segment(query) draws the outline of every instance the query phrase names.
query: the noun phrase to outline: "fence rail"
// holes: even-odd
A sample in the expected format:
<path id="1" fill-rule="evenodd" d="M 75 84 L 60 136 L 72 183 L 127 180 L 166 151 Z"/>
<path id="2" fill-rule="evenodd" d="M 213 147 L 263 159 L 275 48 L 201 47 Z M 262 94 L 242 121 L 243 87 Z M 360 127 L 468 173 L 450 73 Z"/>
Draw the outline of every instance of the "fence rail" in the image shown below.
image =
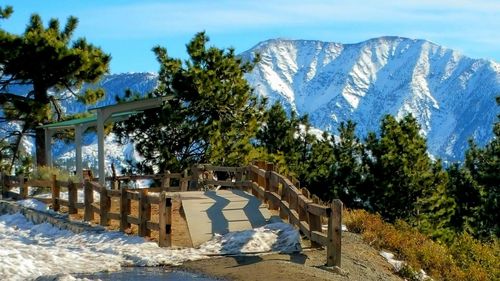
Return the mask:
<path id="1" fill-rule="evenodd" d="M 53 211 L 58 211 L 62 205 L 68 208 L 68 213 L 73 214 L 82 209 L 84 221 L 91 221 L 95 219 L 95 214 L 99 215 L 99 223 L 103 226 L 109 225 L 110 220 L 119 220 L 120 230 L 124 231 L 133 225 L 137 225 L 139 236 L 150 236 L 152 231 L 159 231 L 159 237 L 158 242 L 160 246 L 171 246 L 172 198 L 165 192 L 176 191 L 198 190 L 212 186 L 218 186 L 244 189 L 268 204 L 269 209 L 278 212 L 280 217 L 296 227 L 310 240 L 313 247 L 326 246 L 327 250 L 327 266 L 341 266 L 341 235 L 342 213 L 343 206 L 341 200 L 335 200 L 327 206 L 323 205 L 304 187 L 300 188 L 300 184 L 295 178 L 288 178 L 276 172 L 273 164 L 262 161 L 257 161 L 245 167 L 226 167 L 203 164 L 194 166 L 179 173 L 166 172 L 158 175 L 115 176 L 106 178 L 111 184 L 111 189 L 107 189 L 96 182 L 87 180 L 83 183 L 66 182 L 57 180 L 54 175 L 51 180 L 26 180 L 24 176 L 14 177 L 2 175 L 2 194 L 18 199 L 28 197 L 28 187 L 51 187 L 51 198 L 46 199 L 36 198 L 47 203 L 51 203 Z M 128 188 L 122 183 L 137 180 L 153 180 L 159 182 L 160 187 L 142 188 Z M 158 210 L 159 216 L 158 222 L 151 221 L 152 205 Z M 111 201 L 119 202 L 119 212 L 111 212 Z M 215 177 L 215 173 L 226 173 L 230 175 L 225 179 L 219 180 Z M 132 202 L 137 205 L 138 212 L 136 216 L 130 213 Z M 84 195 L 83 203 L 77 199 L 80 189 Z M 61 189 L 68 194 L 67 199 L 61 197 Z M 19 188 L 19 194 L 9 191 L 15 187 Z M 94 194 L 99 194 L 99 202 L 94 202 Z M 328 222 L 325 232 L 323 225 L 324 220 Z"/>
<path id="2" fill-rule="evenodd" d="M 297 227 L 311 242 L 312 246 L 327 246 L 327 266 L 340 266 L 341 262 L 341 241 L 342 213 L 343 205 L 340 200 L 335 200 L 328 206 L 321 205 L 317 203 L 312 199 L 309 191 L 305 188 L 298 188 L 294 179 L 287 178 L 277 173 L 273 164 L 267 163 L 262 161 L 258 161 L 253 164 L 248 166 L 247 170 L 253 195 L 268 203 L 269 209 L 278 211 L 280 217 L 284 220 Z M 328 220 L 327 230 L 324 233 L 322 221 Z"/>
<path id="3" fill-rule="evenodd" d="M 86 180 L 83 184 L 70 181 L 59 181 L 54 174 L 51 180 L 28 180 L 22 176 L 17 177 L 7 176 L 2 174 L 1 178 L 2 196 L 18 199 L 34 198 L 50 205 L 54 211 L 60 211 L 61 206 L 68 207 L 68 214 L 76 214 L 80 209 L 83 213 L 83 217 L 84 221 L 93 221 L 96 214 L 99 215 L 99 224 L 103 226 L 108 226 L 111 220 L 116 220 L 120 222 L 120 230 L 124 231 L 129 228 L 134 224 L 138 226 L 138 236 L 151 236 L 151 231 L 158 231 L 158 244 L 162 247 L 167 247 L 172 245 L 171 228 L 172 198 L 166 195 L 166 191 L 158 188 L 152 190 L 159 192 L 149 194 L 150 188 L 140 189 L 123 188 L 120 190 L 113 190 L 107 189 L 96 182 Z M 45 198 L 34 196 L 29 196 L 29 189 L 39 187 L 50 188 L 50 198 Z M 158 222 L 151 221 L 151 210 L 153 205 L 157 205 L 159 212 Z M 138 215 L 135 216 L 131 214 L 131 201 L 138 201 Z M 111 202 L 114 198 L 119 204 L 119 212 L 111 212 Z M 83 203 L 82 198 L 78 198 L 79 190 L 83 192 Z M 95 203 L 95 194 L 99 195 L 99 200 Z M 11 191 L 18 188 L 18 192 Z M 63 193 L 68 195 L 62 197 Z"/>

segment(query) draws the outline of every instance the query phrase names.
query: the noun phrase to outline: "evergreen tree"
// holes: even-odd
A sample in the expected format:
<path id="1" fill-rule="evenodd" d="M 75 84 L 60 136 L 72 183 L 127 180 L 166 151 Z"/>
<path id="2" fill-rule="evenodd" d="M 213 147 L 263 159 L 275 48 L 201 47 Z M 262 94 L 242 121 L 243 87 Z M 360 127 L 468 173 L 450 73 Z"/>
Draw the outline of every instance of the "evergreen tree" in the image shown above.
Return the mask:
<path id="1" fill-rule="evenodd" d="M 367 171 L 363 164 L 362 160 L 366 157 L 366 153 L 364 145 L 355 134 L 355 130 L 356 124 L 350 120 L 346 123 L 342 122 L 338 128 L 339 138 L 337 142 L 334 142 L 333 153 L 336 161 L 332 169 L 333 179 L 331 184 L 332 194 L 332 198 L 339 198 L 348 206 L 352 208 L 364 206 L 364 202 L 367 198 L 367 193 L 364 178 Z"/>
<path id="2" fill-rule="evenodd" d="M 169 96 L 173 97 L 163 108 L 150 110 L 114 127 L 123 142 L 130 136 L 145 159 L 142 167 L 150 169 L 154 167 L 176 170 L 186 168 L 194 163 L 205 162 L 222 165 L 239 165 L 243 163 L 246 156 L 253 148 L 251 141 L 254 137 L 261 123 L 264 105 L 255 95 L 243 75 L 251 70 L 255 62 L 245 63 L 235 55 L 233 48 L 226 50 L 206 46 L 209 40 L 203 31 L 197 34 L 187 45 L 188 59 L 184 61 L 169 57 L 165 48 L 155 46 L 154 51 L 160 64 L 158 87 L 150 96 Z"/>
<path id="3" fill-rule="evenodd" d="M 334 198 L 338 200 L 337 190 L 331 187 L 333 182 L 334 182 L 332 170 L 336 160 L 334 153 L 334 138 L 326 132 L 324 132 L 321 138 L 312 143 L 311 148 L 310 156 L 308 157 L 307 170 L 305 173 L 304 185 L 308 187 L 311 192 L 326 201 Z"/>
<path id="4" fill-rule="evenodd" d="M 299 120 L 296 118 L 296 114 L 292 111 L 290 119 L 280 103 L 277 102 L 265 111 L 265 121 L 257 133 L 257 140 L 261 146 L 265 147 L 268 153 L 273 154 L 280 152 L 289 152 L 293 147 L 295 140 L 296 131 L 295 130 L 296 124 Z"/>
<path id="5" fill-rule="evenodd" d="M 9 18 L 12 13 L 13 13 L 13 9 L 12 6 L 7 6 L 4 8 L 0 7 L 0 19 L 5 19 Z"/>
<path id="6" fill-rule="evenodd" d="M 482 211 L 483 225 L 484 232 L 480 233 L 483 236 L 500 236 L 500 228 L 499 224 L 500 220 L 500 115 L 498 115 L 497 121 L 494 125 L 493 131 L 494 133 L 494 137 L 490 143 L 486 145 L 484 153 L 484 159 L 480 167 L 480 175 L 479 183 L 484 186 L 484 207 Z M 500 97 L 496 97 L 497 104 L 500 105 Z"/>
<path id="7" fill-rule="evenodd" d="M 480 219 L 480 214 L 482 203 L 482 195 L 484 192 L 481 187 L 473 177 L 469 169 L 462 167 L 457 164 L 453 164 L 446 170 L 450 179 L 446 190 L 447 196 L 453 198 L 456 204 L 454 215 L 451 217 L 450 226 L 457 232 L 467 232 L 473 234 L 477 233 Z"/>
<path id="8" fill-rule="evenodd" d="M 39 15 L 33 13 L 23 35 L 15 35 L 0 28 L 0 40 L 2 48 L 0 48 L 0 104 L 3 108 L 5 116 L 8 121 L 16 121 L 22 124 L 22 130 L 17 134 L 18 142 L 27 133 L 34 131 L 37 156 L 37 164 L 41 165 L 45 164 L 44 137 L 44 129 L 37 129 L 38 126 L 49 122 L 62 113 L 58 111 L 57 98 L 56 94 L 60 90 L 68 90 L 85 103 L 90 103 L 94 102 L 103 95 L 103 91 L 99 89 L 87 91 L 79 94 L 74 92 L 84 82 L 94 82 L 107 72 L 110 56 L 104 53 L 101 49 L 90 44 L 82 37 L 72 41 L 72 36 L 77 26 L 78 20 L 74 17 L 69 17 L 66 24 L 61 31 L 58 19 L 51 19 L 47 27 L 44 26 Z M 26 85 L 32 90 L 26 95 L 14 91 L 18 85 Z M 7 7 L 1 11 L 2 18 L 6 18 L 13 11 Z"/>
<path id="9" fill-rule="evenodd" d="M 440 189 L 440 185 L 445 184 L 444 174 L 435 169 L 427 153 L 426 141 L 419 133 L 419 126 L 415 119 L 409 115 L 398 121 L 394 117 L 387 115 L 382 119 L 380 138 L 371 132 L 367 139 L 367 147 L 371 156 L 365 158 L 371 174 L 368 178 L 372 187 L 369 197 L 369 204 L 373 210 L 381 213 L 386 219 L 393 220 L 400 218 L 410 220 L 417 218 L 422 198 Z"/>
<path id="10" fill-rule="evenodd" d="M 499 220 L 500 222 L 500 208 L 499 204 L 500 200 L 500 114 L 497 121 L 493 126 L 494 137 L 491 142 L 487 144 L 484 148 L 480 148 L 472 141 L 469 142 L 469 148 L 467 152 L 464 166 L 470 174 L 475 185 L 480 185 L 476 189 L 480 191 L 481 195 L 481 204 L 478 210 L 475 222 L 474 233 L 476 237 L 488 238 L 492 236 L 498 237 L 500 234 Z M 500 104 L 500 97 L 496 97 L 497 104 Z"/>
<path id="11" fill-rule="evenodd" d="M 416 225 L 421 232 L 428 234 L 439 240 L 447 242 L 451 241 L 454 237 L 454 231 L 450 226 L 456 214 L 456 204 L 454 199 L 448 192 L 448 182 L 449 182 L 446 171 L 444 171 L 440 160 L 432 163 L 432 176 L 433 182 L 428 182 L 432 188 L 424 189 L 422 195 L 418 200 L 416 205 L 417 211 L 416 216 L 409 219 L 409 221 Z"/>
<path id="12" fill-rule="evenodd" d="M 264 124 L 257 133 L 257 140 L 258 144 L 266 149 L 268 154 L 283 154 L 288 168 L 292 175 L 297 176 L 302 183 L 306 182 L 307 172 L 307 164 L 312 145 L 316 138 L 310 132 L 310 124 L 307 116 L 298 117 L 296 113 L 292 111 L 289 118 L 281 104 L 277 102 L 266 111 L 265 120 Z"/>

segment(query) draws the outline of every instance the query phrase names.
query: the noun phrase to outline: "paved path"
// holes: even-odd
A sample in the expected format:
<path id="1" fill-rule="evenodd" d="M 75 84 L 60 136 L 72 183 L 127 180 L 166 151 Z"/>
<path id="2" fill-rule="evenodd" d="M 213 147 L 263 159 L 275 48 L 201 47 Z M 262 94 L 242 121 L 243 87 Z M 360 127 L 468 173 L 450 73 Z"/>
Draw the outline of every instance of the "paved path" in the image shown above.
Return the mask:
<path id="1" fill-rule="evenodd" d="M 182 203 L 193 244 L 195 247 L 211 239 L 214 233 L 224 234 L 228 232 L 251 229 L 265 225 L 272 216 L 265 206 L 255 196 L 240 190 L 220 190 L 218 191 L 204 191 L 183 192 L 179 193 L 182 199 Z"/>

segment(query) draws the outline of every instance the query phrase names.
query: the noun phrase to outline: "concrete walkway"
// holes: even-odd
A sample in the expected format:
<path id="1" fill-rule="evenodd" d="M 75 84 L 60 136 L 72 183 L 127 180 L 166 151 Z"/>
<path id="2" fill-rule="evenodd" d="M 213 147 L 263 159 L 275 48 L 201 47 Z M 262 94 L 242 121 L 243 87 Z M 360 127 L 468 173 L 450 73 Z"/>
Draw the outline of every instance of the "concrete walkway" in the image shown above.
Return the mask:
<path id="1" fill-rule="evenodd" d="M 265 206 L 255 196 L 240 190 L 220 190 L 218 191 L 204 191 L 183 192 L 179 193 L 181 197 L 183 207 L 194 248 L 211 239 L 215 233 L 224 234 L 230 232 L 251 229 L 265 225 L 272 216 Z"/>

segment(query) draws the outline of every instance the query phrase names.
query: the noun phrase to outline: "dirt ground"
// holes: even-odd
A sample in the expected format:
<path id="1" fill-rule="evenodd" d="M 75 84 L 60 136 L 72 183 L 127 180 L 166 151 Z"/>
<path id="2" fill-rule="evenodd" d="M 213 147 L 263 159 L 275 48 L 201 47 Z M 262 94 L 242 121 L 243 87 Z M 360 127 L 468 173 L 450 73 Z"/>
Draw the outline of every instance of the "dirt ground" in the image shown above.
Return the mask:
<path id="1" fill-rule="evenodd" d="M 272 254 L 257 256 L 242 256 L 220 257 L 184 263 L 181 268 L 188 271 L 192 271 L 223 280 L 278 280 L 282 281 L 309 280 L 357 280 L 361 281 L 370 280 L 380 280 L 399 281 L 404 280 L 393 273 L 391 266 L 380 256 L 376 250 L 365 243 L 359 235 L 347 232 L 342 235 L 342 261 L 341 270 L 335 270 L 324 267 L 326 260 L 326 250 L 306 248 L 301 253 L 291 254 Z"/>
<path id="2" fill-rule="evenodd" d="M 309 280 L 381 280 L 398 281 L 403 280 L 394 273 L 391 266 L 379 255 L 378 251 L 366 244 L 359 235 L 344 231 L 342 239 L 342 265 L 340 270 L 325 267 L 326 259 L 326 249 L 311 248 L 303 238 L 303 252 L 293 254 L 271 254 L 255 256 L 236 256 L 214 257 L 207 259 L 187 262 L 176 269 L 199 273 L 221 280 L 278 280 L 282 281 Z M 188 228 L 184 215 L 181 202 L 178 198 L 174 198 L 172 216 L 172 246 L 188 247 L 192 246 Z M 108 229 L 113 230 L 119 229 L 119 221 L 111 220 Z M 158 211 L 156 205 L 152 211 L 152 221 L 158 222 Z M 111 212 L 119 212 L 119 205 L 117 201 L 112 201 Z M 137 215 L 138 211 L 137 206 L 132 200 L 131 215 Z M 137 235 L 137 226 L 132 226 L 126 233 Z M 84 212 L 70 216 L 74 219 L 82 220 Z M 156 241 L 158 237 L 157 231 L 153 231 L 149 239 Z M 93 223 L 99 224 L 99 215 L 96 214 Z"/>

